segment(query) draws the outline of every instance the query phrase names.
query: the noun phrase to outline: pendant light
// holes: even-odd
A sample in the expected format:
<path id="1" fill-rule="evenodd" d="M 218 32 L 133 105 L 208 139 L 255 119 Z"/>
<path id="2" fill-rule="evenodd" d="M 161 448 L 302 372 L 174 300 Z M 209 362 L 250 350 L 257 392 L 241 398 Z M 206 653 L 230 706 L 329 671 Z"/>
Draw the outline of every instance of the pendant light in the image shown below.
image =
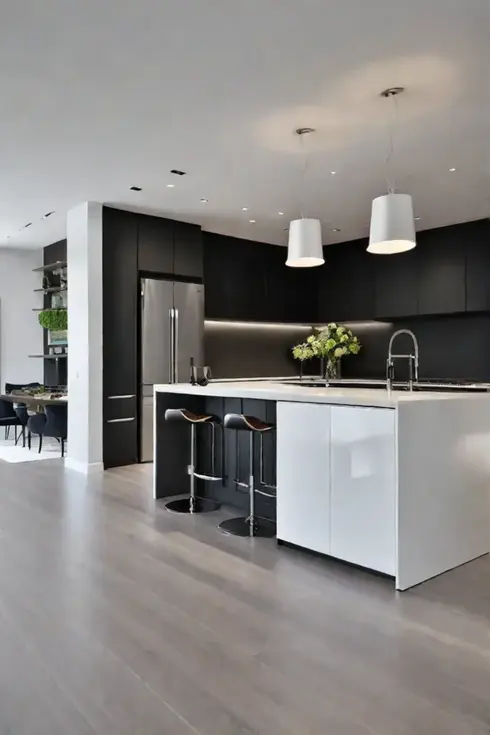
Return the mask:
<path id="1" fill-rule="evenodd" d="M 289 230 L 288 251 L 286 265 L 290 267 L 314 267 L 324 264 L 322 237 L 320 220 L 316 219 L 306 218 L 303 215 L 303 211 L 301 211 L 301 218 L 290 222 Z M 316 132 L 311 128 L 300 128 L 295 131 L 302 143 L 302 136 Z M 304 177 L 306 176 L 308 160 L 305 154 L 304 173 Z"/>
<path id="2" fill-rule="evenodd" d="M 396 254 L 413 249 L 416 245 L 415 224 L 413 210 L 412 197 L 407 194 L 395 193 L 394 182 L 388 182 L 389 186 L 388 194 L 373 199 L 370 228 L 370 238 L 367 251 L 374 254 L 387 255 Z M 394 99 L 396 112 L 396 97 L 405 90 L 401 87 L 394 87 L 381 92 L 381 97 Z M 387 167 L 391 164 L 394 152 L 393 131 L 390 131 L 390 148 L 387 160 Z"/>

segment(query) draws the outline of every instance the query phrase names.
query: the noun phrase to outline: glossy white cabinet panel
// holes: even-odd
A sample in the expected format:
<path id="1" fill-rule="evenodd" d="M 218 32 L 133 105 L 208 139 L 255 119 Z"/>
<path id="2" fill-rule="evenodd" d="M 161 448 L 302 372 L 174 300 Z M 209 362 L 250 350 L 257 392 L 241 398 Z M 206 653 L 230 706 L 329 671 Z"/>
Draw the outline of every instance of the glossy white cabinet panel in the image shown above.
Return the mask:
<path id="1" fill-rule="evenodd" d="M 330 554 L 330 415 L 331 407 L 324 405 L 278 402 L 277 407 L 277 538 L 325 554 Z"/>
<path id="2" fill-rule="evenodd" d="M 330 513 L 331 543 L 330 552 L 332 556 L 394 576 L 396 569 L 396 463 L 395 412 L 391 409 L 332 406 L 331 411 L 331 500 Z"/>

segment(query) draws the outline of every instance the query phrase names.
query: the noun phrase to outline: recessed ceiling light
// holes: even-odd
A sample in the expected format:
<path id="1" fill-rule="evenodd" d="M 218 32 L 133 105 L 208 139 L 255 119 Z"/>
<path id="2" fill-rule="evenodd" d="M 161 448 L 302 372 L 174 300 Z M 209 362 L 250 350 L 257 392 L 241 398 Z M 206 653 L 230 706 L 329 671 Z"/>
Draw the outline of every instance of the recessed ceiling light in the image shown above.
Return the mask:
<path id="1" fill-rule="evenodd" d="M 202 203 L 208 203 L 208 199 L 204 198 L 201 198 L 200 201 Z"/>
<path id="2" fill-rule="evenodd" d="M 54 211 L 50 211 L 52 212 L 49 212 L 44 215 L 43 215 L 42 219 L 46 219 L 52 215 L 53 213 L 54 215 Z"/>
<path id="3" fill-rule="evenodd" d="M 28 223 L 27 223 L 24 228 L 24 229 L 30 227 L 32 224 L 32 222 Z"/>
<path id="4" fill-rule="evenodd" d="M 413 218 L 417 221 L 418 221 L 422 218 L 418 217 Z"/>
<path id="5" fill-rule="evenodd" d="M 175 184 L 170 183 L 166 185 L 168 189 L 169 188 L 175 188 Z"/>
<path id="6" fill-rule="evenodd" d="M 256 220 L 252 219 L 248 221 L 251 223 L 256 223 Z"/>
<path id="7" fill-rule="evenodd" d="M 174 169 L 169 172 L 172 174 L 181 176 L 186 175 L 186 172 L 180 170 Z"/>
<path id="8" fill-rule="evenodd" d="M 135 191 L 138 192 L 142 191 L 142 188 L 138 186 L 131 186 L 130 189 L 131 191 Z"/>
<path id="9" fill-rule="evenodd" d="M 448 171 L 453 172 L 457 170 L 455 169 L 457 168 L 453 167 L 448 169 L 450 170 Z"/>
<path id="10" fill-rule="evenodd" d="M 341 231 L 341 229 L 339 228 L 332 228 L 332 232 L 336 232 L 337 233 Z"/>
<path id="11" fill-rule="evenodd" d="M 335 171 L 330 171 L 331 176 L 332 175 L 336 175 L 338 173 Z"/>
<path id="12" fill-rule="evenodd" d="M 279 216 L 283 216 L 284 214 L 284 212 L 279 211 L 278 214 Z"/>
<path id="13" fill-rule="evenodd" d="M 249 208 L 247 207 L 242 207 L 242 211 L 248 211 Z"/>

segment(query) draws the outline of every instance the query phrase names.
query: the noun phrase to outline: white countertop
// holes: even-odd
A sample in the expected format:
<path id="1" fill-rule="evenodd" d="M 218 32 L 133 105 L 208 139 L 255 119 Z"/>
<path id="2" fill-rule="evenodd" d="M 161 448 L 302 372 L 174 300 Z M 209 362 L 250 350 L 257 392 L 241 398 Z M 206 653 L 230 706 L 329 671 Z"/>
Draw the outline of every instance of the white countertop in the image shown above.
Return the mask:
<path id="1" fill-rule="evenodd" d="M 490 393 L 442 392 L 419 392 L 393 391 L 389 393 L 384 389 L 367 389 L 335 387 L 306 387 L 295 385 L 286 385 L 273 379 L 262 380 L 212 381 L 206 387 L 196 386 L 186 383 L 154 385 L 155 392 L 162 392 L 188 395 L 256 399 L 263 400 L 334 404 L 375 407 L 396 408 L 399 404 L 438 401 L 489 401 Z"/>

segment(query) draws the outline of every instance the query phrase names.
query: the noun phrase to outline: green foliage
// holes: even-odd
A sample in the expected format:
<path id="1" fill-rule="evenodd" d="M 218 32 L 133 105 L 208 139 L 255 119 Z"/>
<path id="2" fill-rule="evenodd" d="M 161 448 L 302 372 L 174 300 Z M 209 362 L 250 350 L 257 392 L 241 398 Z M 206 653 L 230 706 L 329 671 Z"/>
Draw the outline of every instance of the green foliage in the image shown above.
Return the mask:
<path id="1" fill-rule="evenodd" d="M 68 326 L 67 310 L 62 308 L 60 309 L 46 310 L 39 313 L 38 318 L 40 324 L 44 329 L 48 329 L 52 331 L 63 331 L 67 330 Z"/>
<path id="2" fill-rule="evenodd" d="M 303 361 L 316 357 L 321 358 L 325 358 L 330 362 L 334 362 L 339 360 L 345 356 L 358 354 L 361 348 L 361 345 L 357 337 L 353 335 L 352 331 L 346 327 L 335 323 L 331 323 L 321 329 L 314 329 L 313 333 L 307 338 L 306 342 L 296 345 L 292 350 L 294 358 Z"/>

